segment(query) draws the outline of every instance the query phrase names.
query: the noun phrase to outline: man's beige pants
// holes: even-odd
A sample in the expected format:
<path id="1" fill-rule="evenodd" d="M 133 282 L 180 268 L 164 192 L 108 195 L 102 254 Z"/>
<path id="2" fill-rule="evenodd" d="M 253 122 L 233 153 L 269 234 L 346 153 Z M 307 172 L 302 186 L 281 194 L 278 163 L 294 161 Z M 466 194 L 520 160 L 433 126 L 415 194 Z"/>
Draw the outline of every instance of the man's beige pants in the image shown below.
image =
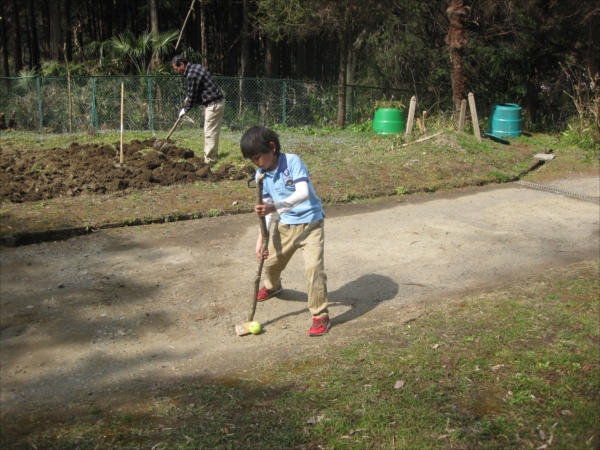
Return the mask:
<path id="1" fill-rule="evenodd" d="M 220 134 L 220 130 L 222 125 L 225 107 L 225 100 L 223 100 L 205 107 L 204 136 L 204 147 L 205 163 L 216 162 L 217 158 Z"/>
<path id="2" fill-rule="evenodd" d="M 294 225 L 287 225 L 280 222 L 275 222 L 271 228 L 271 237 L 268 248 L 269 256 L 263 265 L 265 276 L 265 286 L 269 291 L 281 287 L 281 280 L 280 276 L 296 250 L 301 249 L 305 263 L 305 278 L 308 297 L 308 307 L 313 317 L 328 317 L 328 299 L 326 283 L 327 277 L 324 271 L 324 219 L 306 224 Z"/>

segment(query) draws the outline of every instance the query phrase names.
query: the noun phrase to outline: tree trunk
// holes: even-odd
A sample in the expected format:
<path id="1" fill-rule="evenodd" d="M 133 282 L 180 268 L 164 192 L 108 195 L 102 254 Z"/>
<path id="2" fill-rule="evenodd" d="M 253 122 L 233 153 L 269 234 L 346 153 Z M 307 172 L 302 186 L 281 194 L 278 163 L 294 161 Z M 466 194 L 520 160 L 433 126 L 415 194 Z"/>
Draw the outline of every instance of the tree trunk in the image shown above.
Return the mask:
<path id="1" fill-rule="evenodd" d="M 242 4 L 243 9 L 242 14 L 242 37 L 241 60 L 241 70 L 240 77 L 249 77 L 250 53 L 250 23 L 249 16 L 250 4 L 250 0 L 243 0 Z"/>
<path id="2" fill-rule="evenodd" d="M 264 73 L 265 78 L 274 78 L 276 70 L 274 66 L 275 61 L 274 52 L 274 46 L 273 41 L 269 38 L 265 36 L 264 41 L 265 48 Z"/>
<path id="3" fill-rule="evenodd" d="M 158 9 L 158 0 L 149 0 L 150 14 L 151 31 L 158 35 L 159 32 Z"/>
<path id="4" fill-rule="evenodd" d="M 42 41 L 41 46 L 42 52 L 41 56 L 45 58 L 49 58 L 51 36 L 50 27 L 50 17 L 49 0 L 42 0 L 42 5 L 41 9 L 42 13 Z"/>
<path id="5" fill-rule="evenodd" d="M 65 17 L 66 21 L 65 40 L 65 47 L 67 60 L 70 62 L 72 61 L 73 51 L 73 32 L 71 22 L 71 0 L 65 0 Z"/>
<path id="6" fill-rule="evenodd" d="M 348 38 L 345 33 L 341 33 L 340 38 L 340 48 L 339 52 L 340 56 L 338 79 L 338 106 L 337 125 L 342 128 L 345 126 L 346 106 L 346 88 L 347 84 L 346 82 L 347 70 L 348 48 Z"/>
<path id="7" fill-rule="evenodd" d="M 50 54 L 51 58 L 55 60 L 60 61 L 61 51 L 61 47 L 63 39 L 62 36 L 61 13 L 61 2 L 56 0 L 50 2 L 50 32 L 51 36 L 50 43 Z"/>
<path id="8" fill-rule="evenodd" d="M 296 75 L 297 79 L 301 80 L 305 79 L 306 75 L 306 41 L 301 39 L 298 43 L 297 48 L 296 71 Z"/>
<path id="9" fill-rule="evenodd" d="M 38 37 L 37 28 L 35 16 L 34 0 L 28 0 L 28 7 L 30 19 L 31 41 L 31 69 L 38 69 L 40 65 L 40 52 L 38 42 Z"/>
<path id="10" fill-rule="evenodd" d="M 464 26 L 467 17 L 470 12 L 470 8 L 463 5 L 463 0 L 452 0 L 450 6 L 447 8 L 446 13 L 450 21 L 450 26 L 446 38 L 452 62 L 452 71 L 451 78 L 453 94 L 453 100 L 456 111 L 460 110 L 461 101 L 467 97 L 467 79 L 464 64 L 464 57 L 466 53 L 468 40 L 465 33 Z"/>
<path id="11" fill-rule="evenodd" d="M 8 59 L 8 47 L 6 27 L 6 20 L 0 20 L 0 36 L 2 40 L 3 46 L 2 44 L 3 64 L 3 76 L 9 77 L 10 75 Z M 2 2 L 0 2 L 0 13 L 1 17 L 5 18 L 4 11 L 4 7 Z"/>
<path id="12" fill-rule="evenodd" d="M 159 32 L 158 11 L 158 0 L 149 0 L 150 12 L 151 32 L 158 36 Z M 156 54 L 154 54 L 150 63 L 150 70 L 156 69 L 161 63 L 161 58 Z"/>
<path id="13" fill-rule="evenodd" d="M 536 123 L 537 119 L 538 99 L 539 88 L 540 82 L 539 77 L 539 73 L 536 59 L 534 58 L 527 81 L 526 92 L 524 99 L 524 110 L 529 119 L 532 123 Z"/>
<path id="14" fill-rule="evenodd" d="M 204 1 L 200 0 L 200 23 L 201 45 L 201 51 L 203 59 L 203 63 L 206 64 L 206 60 L 208 56 L 208 42 L 207 38 L 206 15 L 206 9 Z"/>
<path id="15" fill-rule="evenodd" d="M 13 0 L 12 5 L 12 19 L 14 26 L 14 42 L 13 40 L 14 48 L 14 54 L 15 74 L 21 71 L 23 67 L 22 52 L 21 32 L 20 28 L 19 19 L 19 10 L 17 0 Z"/>

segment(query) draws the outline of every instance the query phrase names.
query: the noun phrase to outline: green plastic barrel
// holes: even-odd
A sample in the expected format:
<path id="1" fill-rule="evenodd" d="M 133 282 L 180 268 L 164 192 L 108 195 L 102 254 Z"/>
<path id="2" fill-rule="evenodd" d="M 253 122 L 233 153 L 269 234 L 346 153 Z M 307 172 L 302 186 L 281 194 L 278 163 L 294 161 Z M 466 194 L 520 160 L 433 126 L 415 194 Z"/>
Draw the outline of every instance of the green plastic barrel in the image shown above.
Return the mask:
<path id="1" fill-rule="evenodd" d="M 376 110 L 373 123 L 373 129 L 379 134 L 395 134 L 406 131 L 406 122 L 404 112 L 398 109 L 392 108 L 383 108 Z"/>
<path id="2" fill-rule="evenodd" d="M 487 134 L 499 137 L 508 137 L 512 138 L 522 136 L 522 109 L 518 104 L 504 103 L 493 105 L 491 113 L 487 133 Z"/>

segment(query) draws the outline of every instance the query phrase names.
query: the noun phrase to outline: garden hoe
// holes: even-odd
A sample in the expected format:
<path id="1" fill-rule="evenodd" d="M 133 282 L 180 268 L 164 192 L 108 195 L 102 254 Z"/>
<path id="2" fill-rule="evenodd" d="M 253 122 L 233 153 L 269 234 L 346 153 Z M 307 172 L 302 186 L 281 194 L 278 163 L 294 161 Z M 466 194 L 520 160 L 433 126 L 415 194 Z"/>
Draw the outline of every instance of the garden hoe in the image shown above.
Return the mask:
<path id="1" fill-rule="evenodd" d="M 120 133 L 120 159 L 119 163 L 115 163 L 113 164 L 115 168 L 121 168 L 119 169 L 127 168 L 123 161 L 123 127 L 124 105 L 124 84 L 121 84 L 121 100 Z"/>
<path id="2" fill-rule="evenodd" d="M 251 333 L 249 325 L 253 320 L 256 308 L 257 298 L 263 265 L 264 263 L 264 259 L 260 258 L 257 265 L 252 295 L 252 307 L 247 319 L 247 322 L 236 326 L 236 332 L 240 337 Z M 259 217 L 260 225 L 260 229 L 262 237 L 262 245 L 260 251 L 261 256 L 265 252 L 268 246 L 269 236 L 269 232 L 266 225 L 265 217 Z M 266 174 L 261 174 L 257 181 L 257 191 L 256 196 L 257 204 L 262 205 L 263 203 L 263 179 Z"/>
<path id="3" fill-rule="evenodd" d="M 169 138 L 179 123 L 183 115 L 180 115 L 171 129 L 168 134 L 164 141 L 158 140 L 156 140 L 153 146 L 153 149 L 160 152 L 166 144 Z M 164 150 L 168 150 L 169 146 Z"/>

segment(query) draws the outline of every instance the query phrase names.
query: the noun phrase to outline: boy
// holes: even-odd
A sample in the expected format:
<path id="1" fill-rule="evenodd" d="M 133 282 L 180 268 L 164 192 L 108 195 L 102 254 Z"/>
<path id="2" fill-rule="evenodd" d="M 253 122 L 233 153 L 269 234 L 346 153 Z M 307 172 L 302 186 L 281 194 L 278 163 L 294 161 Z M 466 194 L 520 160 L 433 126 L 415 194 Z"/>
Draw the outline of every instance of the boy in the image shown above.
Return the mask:
<path id="1" fill-rule="evenodd" d="M 271 237 L 267 250 L 261 255 L 262 236 L 259 232 L 256 248 L 257 257 L 264 259 L 265 286 L 258 292 L 257 301 L 264 301 L 280 293 L 282 288 L 280 275 L 297 249 L 302 249 L 305 262 L 305 276 L 308 295 L 308 306 L 313 318 L 313 322 L 308 336 L 320 336 L 327 332 L 330 325 L 326 282 L 327 278 L 324 269 L 324 215 L 321 201 L 317 196 L 312 185 L 306 166 L 297 155 L 281 153 L 278 134 L 266 127 L 256 126 L 246 131 L 241 140 L 240 145 L 243 156 L 258 167 L 256 177 L 265 172 L 263 187 L 264 205 L 255 205 L 255 212 L 260 217 L 265 217 L 268 228 L 273 214 L 277 212 L 279 216 L 270 233 Z"/>

